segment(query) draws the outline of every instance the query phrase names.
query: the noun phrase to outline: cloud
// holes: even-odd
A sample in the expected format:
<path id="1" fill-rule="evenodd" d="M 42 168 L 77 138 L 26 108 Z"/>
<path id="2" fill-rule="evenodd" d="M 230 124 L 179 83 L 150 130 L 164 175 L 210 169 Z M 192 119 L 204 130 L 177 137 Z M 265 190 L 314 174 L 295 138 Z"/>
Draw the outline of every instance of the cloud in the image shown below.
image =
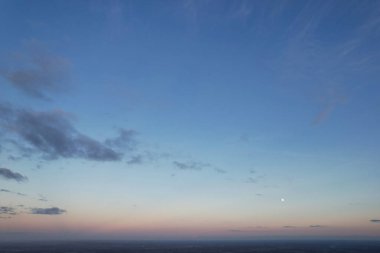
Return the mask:
<path id="1" fill-rule="evenodd" d="M 235 232 L 239 233 L 244 232 L 248 232 L 240 229 L 230 229 L 226 231 L 231 232 Z"/>
<path id="2" fill-rule="evenodd" d="M 28 180 L 28 178 L 20 174 L 21 173 L 14 172 L 6 168 L 0 168 L 0 177 L 2 177 L 8 180 L 14 180 L 18 182 L 23 182 Z"/>
<path id="3" fill-rule="evenodd" d="M 173 161 L 173 163 L 178 169 L 185 170 L 201 170 L 206 167 L 208 167 L 211 165 L 207 163 L 195 162 L 183 162 Z"/>
<path id="4" fill-rule="evenodd" d="M 371 219 L 370 222 L 375 223 L 380 223 L 380 219 Z"/>
<path id="5" fill-rule="evenodd" d="M 17 214 L 16 210 L 12 207 L 0 206 L 0 215 L 4 214 L 13 215 L 17 215 Z"/>
<path id="6" fill-rule="evenodd" d="M 227 173 L 227 171 L 219 168 L 215 168 L 215 171 L 218 173 L 223 174 Z"/>
<path id="7" fill-rule="evenodd" d="M 141 155 L 134 155 L 136 156 L 132 156 L 127 162 L 127 163 L 132 165 L 133 164 L 141 164 L 143 163 L 143 159 Z"/>
<path id="8" fill-rule="evenodd" d="M 294 228 L 298 228 L 295 226 L 283 226 L 283 228 L 291 229 Z"/>
<path id="9" fill-rule="evenodd" d="M 31 210 L 31 214 L 48 215 L 60 215 L 66 213 L 66 210 L 61 209 L 57 207 L 54 207 L 50 208 L 32 208 Z"/>
<path id="10" fill-rule="evenodd" d="M 327 226 L 322 225 L 311 225 L 308 227 L 313 228 L 323 228 Z"/>
<path id="11" fill-rule="evenodd" d="M 15 161 L 17 161 L 21 159 L 23 157 L 16 157 L 12 155 L 9 155 L 8 158 L 8 160 Z"/>
<path id="12" fill-rule="evenodd" d="M 135 137 L 137 133 L 135 130 L 127 129 L 119 129 L 119 136 L 118 136 L 115 138 L 109 138 L 105 140 L 105 144 L 111 147 L 127 149 L 128 150 L 134 150 L 137 143 L 136 142 Z"/>
<path id="13" fill-rule="evenodd" d="M 255 184 L 264 179 L 265 177 L 265 175 L 257 175 L 256 171 L 252 172 L 251 170 L 250 173 L 250 174 L 254 175 L 253 174 L 256 176 L 249 176 L 246 180 L 245 182 L 248 183 Z"/>
<path id="14" fill-rule="evenodd" d="M 21 196 L 28 196 L 26 194 L 18 192 L 11 191 L 7 189 L 0 189 L 0 192 L 2 192 L 14 194 Z"/>
<path id="15" fill-rule="evenodd" d="M 9 62 L 10 62 L 9 66 L 0 69 L 0 76 L 4 78 L 10 85 L 21 91 L 25 94 L 31 97 L 41 99 L 49 99 L 49 93 L 60 90 L 61 91 L 68 78 L 69 68 L 70 64 L 68 60 L 51 52 L 48 51 L 44 45 L 36 40 L 32 40 L 27 43 L 27 50 L 24 52 L 15 54 L 13 58 Z"/>
<path id="16" fill-rule="evenodd" d="M 247 183 L 251 183 L 254 184 L 258 182 L 258 179 L 250 177 L 248 177 L 246 181 Z"/>
<path id="17" fill-rule="evenodd" d="M 48 201 L 46 197 L 40 194 L 39 195 L 38 201 L 39 200 L 40 201 L 47 202 Z"/>
<path id="18" fill-rule="evenodd" d="M 67 113 L 59 110 L 39 112 L 25 109 L 15 109 L 8 105 L 0 105 L 0 127 L 9 132 L 14 134 L 17 138 L 31 147 L 31 149 L 24 149 L 23 152 L 30 152 L 28 153 L 38 152 L 42 154 L 44 159 L 71 158 L 82 158 L 90 160 L 103 161 L 116 161 L 122 159 L 122 154 L 98 141 L 91 138 L 81 133 L 72 125 Z M 13 142 L 18 143 L 15 139 Z"/>

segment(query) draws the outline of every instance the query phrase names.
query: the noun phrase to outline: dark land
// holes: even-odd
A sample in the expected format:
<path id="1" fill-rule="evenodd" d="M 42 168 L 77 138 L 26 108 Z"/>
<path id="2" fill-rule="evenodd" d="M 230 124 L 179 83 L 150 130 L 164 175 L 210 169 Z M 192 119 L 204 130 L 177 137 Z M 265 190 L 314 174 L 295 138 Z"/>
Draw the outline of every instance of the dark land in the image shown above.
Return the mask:
<path id="1" fill-rule="evenodd" d="M 354 253 L 358 252 L 363 253 L 380 253 L 380 241 L 264 241 L 242 242 L 224 242 L 220 241 L 210 242 L 141 242 L 97 241 L 63 242 L 0 242 L 0 252 L 5 253 L 82 253 L 145 253 L 193 253 L 197 252 L 206 253 L 303 253 Z"/>

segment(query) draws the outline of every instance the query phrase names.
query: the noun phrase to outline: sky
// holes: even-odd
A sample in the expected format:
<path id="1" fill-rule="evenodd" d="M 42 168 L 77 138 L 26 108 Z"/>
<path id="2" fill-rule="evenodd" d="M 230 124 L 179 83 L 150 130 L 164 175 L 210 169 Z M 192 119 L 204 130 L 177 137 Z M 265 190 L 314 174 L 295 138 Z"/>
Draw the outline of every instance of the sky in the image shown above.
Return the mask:
<path id="1" fill-rule="evenodd" d="M 174 1 L 42 1 L 0 0 L 0 173 L 0 240 L 67 240 L 88 239 L 133 240 L 248 240 L 281 238 L 304 239 L 380 239 L 380 112 L 380 1 L 304 1 L 224 1 L 196 0 Z"/>

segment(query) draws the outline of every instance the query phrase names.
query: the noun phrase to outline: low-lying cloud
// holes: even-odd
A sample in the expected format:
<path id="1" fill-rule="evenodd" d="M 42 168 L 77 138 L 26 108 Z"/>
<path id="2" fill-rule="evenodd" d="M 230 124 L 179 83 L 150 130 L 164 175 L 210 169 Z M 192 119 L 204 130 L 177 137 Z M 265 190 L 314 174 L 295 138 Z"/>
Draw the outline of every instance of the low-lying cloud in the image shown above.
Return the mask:
<path id="1" fill-rule="evenodd" d="M 323 228 L 327 226 L 322 225 L 311 225 L 308 227 L 313 228 Z"/>
<path id="2" fill-rule="evenodd" d="M 375 223 L 380 223 L 380 219 L 371 219 L 370 222 Z"/>
<path id="3" fill-rule="evenodd" d="M 15 215 L 17 214 L 16 210 L 12 207 L 2 206 L 0 206 L 0 215 L 6 214 L 7 215 Z"/>
<path id="4" fill-rule="evenodd" d="M 4 178 L 8 180 L 14 180 L 18 182 L 23 182 L 28 180 L 28 178 L 19 173 L 15 172 L 12 171 L 6 168 L 0 168 L 0 177 Z"/>
<path id="5" fill-rule="evenodd" d="M 32 208 L 31 210 L 31 214 L 48 215 L 60 215 L 66 213 L 66 210 L 58 208 L 59 207 L 54 207 L 50 208 Z"/>

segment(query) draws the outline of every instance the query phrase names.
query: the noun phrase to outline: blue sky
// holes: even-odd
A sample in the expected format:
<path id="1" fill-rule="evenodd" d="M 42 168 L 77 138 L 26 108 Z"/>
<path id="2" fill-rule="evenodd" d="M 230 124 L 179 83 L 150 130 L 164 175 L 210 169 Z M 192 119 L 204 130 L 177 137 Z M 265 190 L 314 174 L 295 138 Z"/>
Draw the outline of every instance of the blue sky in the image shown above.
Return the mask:
<path id="1" fill-rule="evenodd" d="M 0 217 L 0 235 L 6 239 L 76 238 L 95 239 L 248 239 L 286 237 L 329 238 L 380 238 L 379 135 L 380 1 L 182 1 L 0 1 L 0 29 L 4 38 L 0 41 Z"/>

